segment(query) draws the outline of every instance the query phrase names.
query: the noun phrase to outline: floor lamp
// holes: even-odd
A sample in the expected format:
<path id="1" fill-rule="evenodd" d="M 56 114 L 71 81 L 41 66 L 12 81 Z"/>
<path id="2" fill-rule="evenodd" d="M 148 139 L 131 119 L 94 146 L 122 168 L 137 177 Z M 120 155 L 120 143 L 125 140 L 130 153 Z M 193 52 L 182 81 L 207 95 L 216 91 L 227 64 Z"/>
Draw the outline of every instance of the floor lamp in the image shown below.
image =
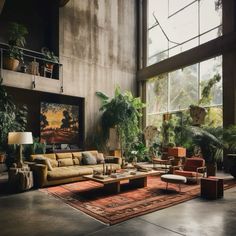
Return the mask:
<path id="1" fill-rule="evenodd" d="M 32 132 L 9 132 L 8 135 L 8 144 L 16 144 L 20 145 L 19 151 L 19 155 L 17 157 L 17 166 L 18 168 L 22 168 L 23 166 L 23 160 L 22 156 L 23 144 L 33 144 Z"/>

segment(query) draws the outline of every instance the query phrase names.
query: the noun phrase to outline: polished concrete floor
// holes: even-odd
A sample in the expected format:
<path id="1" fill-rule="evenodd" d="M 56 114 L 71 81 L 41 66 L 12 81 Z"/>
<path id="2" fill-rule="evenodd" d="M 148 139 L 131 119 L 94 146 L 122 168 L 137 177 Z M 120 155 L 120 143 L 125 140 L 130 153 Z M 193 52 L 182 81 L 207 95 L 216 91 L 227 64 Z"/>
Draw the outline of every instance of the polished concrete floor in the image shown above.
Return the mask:
<path id="1" fill-rule="evenodd" d="M 223 199 L 213 201 L 209 201 L 199 198 L 162 210 L 142 216 L 134 218 L 128 221 L 112 226 L 108 226 L 67 205 L 59 200 L 37 190 L 16 194 L 0 196 L 0 236 L 32 236 L 36 235 L 43 236 L 57 236 L 64 235 L 73 236 L 86 235 L 103 236 L 110 235 L 114 236 L 119 235 L 127 236 L 131 235 L 136 236 L 150 236 L 154 235 L 167 236 L 187 235 L 194 236 L 236 236 L 236 187 L 226 191 Z"/>

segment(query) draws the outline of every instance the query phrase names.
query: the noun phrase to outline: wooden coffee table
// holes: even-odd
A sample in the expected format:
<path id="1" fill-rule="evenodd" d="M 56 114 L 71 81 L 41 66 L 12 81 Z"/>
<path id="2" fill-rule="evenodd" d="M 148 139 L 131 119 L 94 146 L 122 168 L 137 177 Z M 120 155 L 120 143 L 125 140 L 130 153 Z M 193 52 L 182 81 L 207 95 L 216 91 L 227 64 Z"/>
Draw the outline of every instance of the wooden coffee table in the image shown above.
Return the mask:
<path id="1" fill-rule="evenodd" d="M 153 170 L 146 172 L 142 172 L 136 171 L 136 174 L 134 175 L 128 173 L 115 178 L 109 177 L 109 176 L 103 179 L 97 178 L 96 178 L 92 175 L 87 175 L 83 177 L 87 180 L 91 180 L 96 182 L 101 183 L 104 185 L 104 190 L 107 191 L 115 193 L 119 193 L 120 191 L 120 189 L 121 181 L 128 180 L 129 180 L 129 185 L 136 188 L 140 188 L 147 187 L 147 177 L 149 176 L 156 175 L 160 175 L 160 172 L 158 171 Z"/>

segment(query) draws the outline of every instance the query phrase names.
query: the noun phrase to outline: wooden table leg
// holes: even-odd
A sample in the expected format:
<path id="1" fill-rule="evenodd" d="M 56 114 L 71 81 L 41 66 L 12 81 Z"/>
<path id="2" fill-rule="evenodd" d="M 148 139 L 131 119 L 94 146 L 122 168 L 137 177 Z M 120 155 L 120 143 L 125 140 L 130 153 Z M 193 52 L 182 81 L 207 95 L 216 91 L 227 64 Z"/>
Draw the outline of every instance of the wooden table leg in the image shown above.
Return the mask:
<path id="1" fill-rule="evenodd" d="M 129 180 L 129 184 L 133 187 L 139 188 L 146 187 L 147 187 L 147 176 L 144 177 L 135 179 L 131 179 Z"/>
<path id="2" fill-rule="evenodd" d="M 104 184 L 104 190 L 110 192 L 115 193 L 119 193 L 120 191 L 120 182 L 119 181 L 117 182 L 112 183 Z"/>

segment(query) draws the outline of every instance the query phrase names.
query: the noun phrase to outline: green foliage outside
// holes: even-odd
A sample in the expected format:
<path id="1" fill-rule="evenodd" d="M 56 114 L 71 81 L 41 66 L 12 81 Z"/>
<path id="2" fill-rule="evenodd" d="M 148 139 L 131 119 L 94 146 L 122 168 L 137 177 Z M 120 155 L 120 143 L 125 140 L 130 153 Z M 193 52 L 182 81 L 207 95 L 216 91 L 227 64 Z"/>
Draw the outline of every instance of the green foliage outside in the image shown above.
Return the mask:
<path id="1" fill-rule="evenodd" d="M 140 98 L 135 98 L 128 90 L 122 93 L 119 87 L 117 87 L 113 98 L 110 98 L 101 92 L 97 92 L 96 95 L 101 99 L 102 105 L 100 109 L 103 113 L 101 119 L 101 123 L 103 134 L 103 140 L 107 141 L 109 137 L 109 128 L 116 128 L 117 130 L 120 142 L 122 153 L 127 160 L 130 153 L 131 154 L 133 142 L 134 143 L 138 141 L 138 137 L 141 132 L 139 125 L 139 119 L 142 115 L 141 110 L 145 105 L 142 103 Z"/>

